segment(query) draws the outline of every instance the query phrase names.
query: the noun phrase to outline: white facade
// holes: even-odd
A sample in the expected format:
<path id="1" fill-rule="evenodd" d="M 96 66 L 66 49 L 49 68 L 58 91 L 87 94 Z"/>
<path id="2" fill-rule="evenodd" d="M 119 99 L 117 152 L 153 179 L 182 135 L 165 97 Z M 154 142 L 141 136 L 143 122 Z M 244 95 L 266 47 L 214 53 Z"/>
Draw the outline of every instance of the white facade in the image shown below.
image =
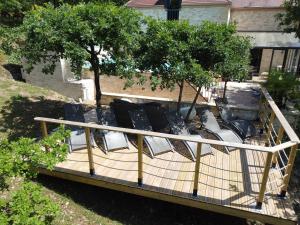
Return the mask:
<path id="1" fill-rule="evenodd" d="M 44 64 L 40 63 L 40 64 L 34 66 L 33 70 L 28 74 L 24 69 L 22 72 L 22 76 L 26 82 L 37 86 L 42 87 L 53 90 L 65 96 L 78 100 L 80 99 L 84 101 L 94 100 L 94 81 L 91 79 L 86 79 L 78 80 L 74 79 L 74 75 L 71 71 L 70 65 L 67 60 L 61 59 L 57 63 L 53 74 L 44 74 L 42 71 Z M 26 62 L 27 61 L 23 61 L 23 68 L 27 68 Z"/>

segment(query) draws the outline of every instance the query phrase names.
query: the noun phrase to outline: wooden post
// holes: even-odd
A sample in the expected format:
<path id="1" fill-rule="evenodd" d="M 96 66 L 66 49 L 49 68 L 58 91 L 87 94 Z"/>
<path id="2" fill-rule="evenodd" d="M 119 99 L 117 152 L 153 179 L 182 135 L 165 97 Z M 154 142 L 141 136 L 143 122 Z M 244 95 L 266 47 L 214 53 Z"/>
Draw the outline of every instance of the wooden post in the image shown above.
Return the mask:
<path id="1" fill-rule="evenodd" d="M 281 125 L 278 131 L 276 142 L 276 145 L 279 145 L 280 144 L 284 134 L 284 129 Z M 278 154 L 280 153 L 276 152 L 273 154 L 272 163 L 272 168 L 275 168 L 277 163 Z"/>
<path id="2" fill-rule="evenodd" d="M 139 134 L 137 135 L 138 141 L 138 186 L 142 186 L 143 182 L 143 135 Z"/>
<path id="3" fill-rule="evenodd" d="M 202 146 L 202 143 L 197 143 L 197 148 L 196 159 L 195 168 L 194 181 L 193 196 L 197 197 L 198 185 L 199 178 L 200 162 Z"/>
<path id="4" fill-rule="evenodd" d="M 87 145 L 88 157 L 89 161 L 90 175 L 94 175 L 95 173 L 94 164 L 93 157 L 92 148 L 91 141 L 90 132 L 90 128 L 87 128 L 86 126 L 85 131 L 86 141 Z"/>
<path id="5" fill-rule="evenodd" d="M 275 119 L 275 114 L 272 110 L 271 115 L 269 121 L 268 129 L 266 139 L 267 143 L 266 141 L 266 144 L 268 147 L 270 142 L 271 143 L 269 140 L 271 135 L 272 129 L 272 125 Z"/>
<path id="6" fill-rule="evenodd" d="M 294 163 L 296 156 L 297 149 L 298 145 L 297 144 L 293 146 L 292 145 L 291 150 L 289 156 L 289 157 L 283 180 L 283 186 L 281 188 L 281 194 L 280 192 L 279 197 L 285 197 L 286 195 L 287 190 L 291 175 Z"/>
<path id="7" fill-rule="evenodd" d="M 41 125 L 42 137 L 44 138 L 48 136 L 47 126 L 45 121 L 41 121 L 40 123 Z M 45 147 L 46 152 L 49 152 L 49 148 L 50 147 L 46 146 Z"/>
<path id="8" fill-rule="evenodd" d="M 268 178 L 270 169 L 270 167 L 272 159 L 272 152 L 268 152 L 266 160 L 266 162 L 263 175 L 261 184 L 259 194 L 256 205 L 257 210 L 262 208 L 262 204 L 264 197 L 265 192 Z"/>

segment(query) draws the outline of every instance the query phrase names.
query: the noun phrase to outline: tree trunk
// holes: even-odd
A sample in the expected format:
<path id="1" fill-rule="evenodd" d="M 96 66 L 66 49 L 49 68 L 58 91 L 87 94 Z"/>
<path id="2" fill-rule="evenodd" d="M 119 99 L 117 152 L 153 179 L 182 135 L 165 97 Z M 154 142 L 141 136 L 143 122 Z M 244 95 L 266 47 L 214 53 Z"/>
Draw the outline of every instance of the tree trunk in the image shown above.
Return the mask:
<path id="1" fill-rule="evenodd" d="M 179 92 L 178 100 L 177 105 L 177 113 L 179 113 L 182 99 L 182 95 L 184 86 L 184 81 L 180 81 L 182 82 L 178 84 L 180 89 Z"/>
<path id="2" fill-rule="evenodd" d="M 100 81 L 99 77 L 100 79 L 99 68 L 98 71 L 95 71 L 94 69 L 94 80 L 95 84 L 96 96 L 96 103 L 97 107 L 100 107 L 101 105 L 101 97 L 102 95 L 100 85 Z"/>
<path id="3" fill-rule="evenodd" d="M 223 102 L 224 103 L 228 102 L 226 100 L 226 96 L 227 84 L 228 80 L 225 80 L 225 83 L 223 93 L 223 100 L 222 98 Z"/>
<path id="4" fill-rule="evenodd" d="M 192 103 L 191 107 L 190 107 L 185 119 L 186 123 L 187 122 L 190 115 L 192 111 L 192 110 L 194 107 L 196 103 L 201 90 L 201 86 L 200 88 L 199 86 L 195 97 Z"/>
<path id="5" fill-rule="evenodd" d="M 96 95 L 96 99 L 95 97 L 97 107 L 100 107 L 101 105 L 101 97 L 102 95 L 100 85 L 100 75 L 99 60 L 97 56 L 97 54 L 94 49 L 94 46 L 90 46 L 91 50 L 91 62 L 92 68 L 94 72 L 94 79 Z"/>

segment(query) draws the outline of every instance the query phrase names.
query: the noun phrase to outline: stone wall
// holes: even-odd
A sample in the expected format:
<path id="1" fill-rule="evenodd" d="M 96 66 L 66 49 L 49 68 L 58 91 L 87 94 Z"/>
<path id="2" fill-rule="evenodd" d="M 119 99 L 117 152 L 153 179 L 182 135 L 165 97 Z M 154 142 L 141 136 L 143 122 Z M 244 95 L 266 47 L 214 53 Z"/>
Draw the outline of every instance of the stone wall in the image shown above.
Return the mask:
<path id="1" fill-rule="evenodd" d="M 205 20 L 213 21 L 214 22 L 227 23 L 228 19 L 228 16 L 229 6 L 182 6 L 179 17 L 180 20 L 187 20 L 192 24 L 198 24 Z M 163 6 L 155 6 L 157 7 L 147 8 L 135 8 L 146 16 L 150 16 L 157 19 L 164 19 L 164 21 L 167 17 L 167 13 Z"/>
<path id="2" fill-rule="evenodd" d="M 275 18 L 275 15 L 280 12 L 283 12 L 283 9 L 246 9 L 236 10 L 236 9 L 231 11 L 231 22 L 236 22 L 238 31 L 279 31 L 278 24 L 278 23 Z"/>
<path id="3" fill-rule="evenodd" d="M 145 8 L 137 8 L 135 9 L 139 11 L 145 16 L 150 16 L 156 19 L 160 19 L 165 20 L 167 19 L 167 15 L 166 11 L 163 6 L 155 6 L 157 7 Z"/>
<path id="4" fill-rule="evenodd" d="M 227 23 L 228 19 L 229 6 L 183 6 L 180 11 L 180 17 L 179 15 L 180 20 L 187 20 L 192 24 L 194 25 L 199 24 L 204 21 L 207 20 L 214 22 L 225 23 Z"/>

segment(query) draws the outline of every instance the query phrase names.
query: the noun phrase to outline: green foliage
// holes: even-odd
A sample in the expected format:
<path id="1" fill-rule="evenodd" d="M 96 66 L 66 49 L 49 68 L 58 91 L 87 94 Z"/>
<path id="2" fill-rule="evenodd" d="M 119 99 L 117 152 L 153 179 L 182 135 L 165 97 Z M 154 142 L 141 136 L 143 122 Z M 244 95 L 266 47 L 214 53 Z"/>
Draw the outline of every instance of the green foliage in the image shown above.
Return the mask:
<path id="1" fill-rule="evenodd" d="M 33 7 L 40 6 L 44 6 L 48 3 L 53 5 L 54 7 L 58 7 L 65 3 L 72 4 L 70 5 L 75 5 L 81 3 L 86 3 L 91 2 L 100 3 L 109 2 L 113 3 L 117 5 L 123 5 L 128 1 L 122 0 L 38 0 L 40 1 L 32 0 L 2 0 L 4 1 L 0 1 L 0 25 L 3 25 L 13 27 L 17 26 L 21 24 L 26 13 L 31 10 L 35 8 Z"/>
<path id="2" fill-rule="evenodd" d="M 207 21 L 198 26 L 195 32 L 193 40 L 191 45 L 193 58 L 205 69 L 221 76 L 226 83 L 231 80 L 243 80 L 247 75 L 249 70 L 250 56 L 250 49 L 251 47 L 249 38 L 243 37 L 237 35 L 235 24 L 219 24 Z M 224 98 L 225 100 L 226 86 L 225 84 L 224 93 Z"/>
<path id="3" fill-rule="evenodd" d="M 7 182 L 8 178 L 15 176 L 22 176 L 27 178 L 31 178 L 37 176 L 37 167 L 43 165 L 48 169 L 52 169 L 57 163 L 63 161 L 66 157 L 68 150 L 68 146 L 64 142 L 65 138 L 69 136 L 69 131 L 64 130 L 61 126 L 57 131 L 42 140 L 37 142 L 35 139 L 25 138 L 21 138 L 16 141 L 9 142 L 6 140 L 2 140 L 0 143 L 0 189 L 7 188 Z M 50 151 L 45 151 L 46 147 Z"/>
<path id="4" fill-rule="evenodd" d="M 283 106 L 284 102 L 283 101 L 287 99 L 289 95 L 295 95 L 300 92 L 299 91 L 299 87 L 300 83 L 296 76 L 292 73 L 274 70 L 272 70 L 268 76 L 268 80 L 265 84 L 265 86 L 278 106 Z"/>
<path id="5" fill-rule="evenodd" d="M 153 71 L 152 74 L 151 81 L 152 89 L 154 90 L 159 86 L 162 88 L 167 88 L 173 90 L 176 85 L 187 79 L 189 72 L 194 68 L 190 66 L 193 62 L 190 54 L 189 41 L 190 43 L 191 34 L 194 28 L 185 21 L 184 22 L 178 21 L 165 21 L 149 19 L 147 24 L 147 28 L 142 38 L 139 57 L 140 61 L 140 69 Z"/>
<path id="6" fill-rule="evenodd" d="M 56 8 L 50 5 L 44 8 L 38 7 L 27 15 L 24 20 L 24 27 L 26 39 L 22 54 L 26 59 L 29 66 L 27 70 L 32 70 L 34 64 L 44 62 L 47 64 L 42 70 L 47 73 L 53 73 L 55 67 L 55 63 L 61 58 L 68 59 L 71 63 L 71 67 L 73 72 L 80 74 L 82 66 L 85 61 L 89 61 L 94 72 L 95 78 L 96 94 L 98 103 L 100 99 L 100 86 L 98 81 L 100 73 L 116 74 L 120 74 L 124 77 L 132 78 L 136 71 L 135 61 L 132 57 L 132 53 L 138 46 L 138 41 L 141 25 L 140 14 L 134 10 L 126 7 L 119 7 L 109 4 L 98 4 L 90 3 L 88 4 L 81 4 L 73 6 L 64 4 Z"/>
<path id="7" fill-rule="evenodd" d="M 11 200 L 7 201 L 7 202 L 2 200 L 2 203 L 0 205 L 0 224 L 5 225 L 7 224 L 22 225 L 28 224 L 33 225 L 47 225 L 51 224 L 54 219 L 59 213 L 59 206 L 51 201 L 51 199 L 46 196 L 44 196 L 41 190 L 41 187 L 35 184 L 31 183 L 24 183 L 21 188 L 14 193 Z"/>
<path id="8" fill-rule="evenodd" d="M 300 38 L 300 1 L 298 0 L 285 0 L 283 4 L 284 8 L 285 8 L 286 12 L 277 14 L 276 17 L 279 22 L 279 26 L 286 32 L 288 33 L 295 32 L 296 37 Z"/>

